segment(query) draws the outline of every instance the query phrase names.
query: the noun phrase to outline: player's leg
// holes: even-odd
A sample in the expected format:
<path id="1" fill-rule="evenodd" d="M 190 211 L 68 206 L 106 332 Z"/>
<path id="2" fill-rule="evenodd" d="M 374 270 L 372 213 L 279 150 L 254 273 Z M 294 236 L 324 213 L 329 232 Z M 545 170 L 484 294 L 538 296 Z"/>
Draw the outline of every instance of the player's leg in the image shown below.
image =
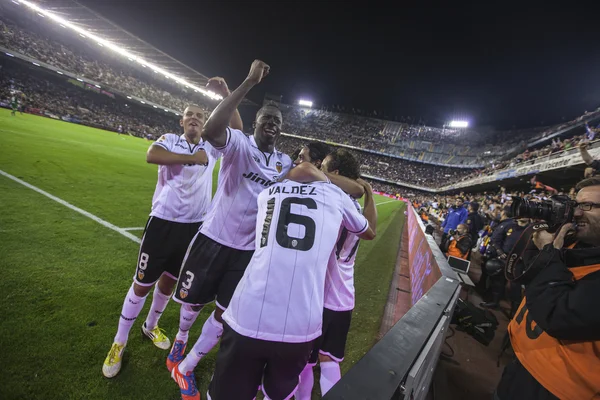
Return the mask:
<path id="1" fill-rule="evenodd" d="M 113 343 L 103 365 L 103 374 L 107 377 L 113 377 L 119 372 L 121 365 L 121 357 L 127 342 L 130 331 L 133 324 L 143 308 L 147 295 L 164 270 L 164 262 L 167 257 L 160 246 L 155 245 L 161 241 L 161 233 L 164 228 L 164 221 L 150 217 L 147 223 L 140 247 L 134 281 L 124 300 L 117 330 Z"/>
<path id="2" fill-rule="evenodd" d="M 162 330 L 158 326 L 158 322 L 170 299 L 174 287 L 177 280 L 165 274 L 164 273 L 154 287 L 152 303 L 146 319 L 142 326 L 142 332 L 151 339 L 156 346 L 162 349 L 169 349 L 171 346 L 170 340 Z"/>
<path id="3" fill-rule="evenodd" d="M 263 375 L 262 389 L 266 399 L 275 400 L 286 400 L 291 398 L 297 391 L 299 382 L 299 377 L 308 362 L 313 346 L 313 342 L 301 343 L 265 342 L 269 344 L 271 348 L 267 355 L 267 360 Z"/>
<path id="4" fill-rule="evenodd" d="M 222 253 L 223 246 L 199 232 L 190 244 L 182 267 L 173 299 L 183 305 L 180 317 L 180 330 L 176 341 L 167 359 L 167 368 L 182 376 L 193 376 L 193 371 L 203 354 L 199 354 L 196 345 L 184 359 L 183 354 L 187 345 L 187 333 L 202 306 L 214 300 L 216 295 L 219 281 L 223 275 L 224 265 L 220 260 L 223 258 Z M 183 395 L 188 391 L 186 386 L 182 386 L 183 381 L 175 379 L 180 386 Z"/>
<path id="5" fill-rule="evenodd" d="M 352 311 L 334 311 L 324 308 L 324 326 L 327 320 L 327 331 L 320 346 L 319 355 L 319 360 L 321 372 L 320 379 L 321 394 L 324 395 L 341 379 L 341 372 L 339 363 L 343 361 L 347 337 L 350 326 Z"/>
<path id="6" fill-rule="evenodd" d="M 322 336 L 315 340 L 313 344 L 313 348 L 308 362 L 301 373 L 298 386 L 298 389 L 295 395 L 295 400 L 311 400 L 314 383 L 314 372 L 313 370 L 319 357 L 319 350 L 320 346 L 323 336 Z"/>
<path id="7" fill-rule="evenodd" d="M 251 400 L 256 397 L 257 389 L 261 382 L 266 361 L 265 355 L 269 350 L 265 347 L 274 342 L 270 342 L 249 338 L 239 334 L 225 324 L 222 341 L 218 352 L 214 374 L 209 386 L 208 399 L 213 400 L 227 400 L 232 399 Z"/>
<path id="8" fill-rule="evenodd" d="M 165 349 L 170 348 L 170 342 L 161 330 L 158 329 L 158 322 L 170 299 L 174 288 L 177 282 L 181 267 L 190 243 L 198 232 L 201 223 L 179 223 L 171 222 L 169 225 L 169 230 L 165 232 L 165 240 L 164 245 L 170 249 L 170 255 L 166 268 L 155 287 L 152 304 L 145 322 L 142 327 L 144 334 L 153 339 L 158 347 Z M 159 342 L 155 341 L 159 335 L 163 339 Z"/>
<path id="9" fill-rule="evenodd" d="M 253 251 L 242 251 L 224 247 L 222 254 L 226 264 L 229 268 L 222 276 L 219 283 L 215 310 L 204 323 L 201 334 L 190 352 L 180 366 L 183 371 L 193 370 L 203 357 L 211 351 L 219 341 L 223 333 L 223 325 L 222 314 L 228 305 L 235 290 L 252 256 Z"/>

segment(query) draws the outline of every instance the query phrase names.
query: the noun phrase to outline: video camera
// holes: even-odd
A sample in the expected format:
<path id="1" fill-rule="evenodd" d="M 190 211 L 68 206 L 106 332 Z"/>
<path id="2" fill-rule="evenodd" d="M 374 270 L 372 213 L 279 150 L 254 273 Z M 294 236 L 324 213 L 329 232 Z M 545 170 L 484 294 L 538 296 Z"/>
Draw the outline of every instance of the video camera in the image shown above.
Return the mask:
<path id="1" fill-rule="evenodd" d="M 518 281 L 525 284 L 539 272 L 536 268 L 532 268 L 531 260 L 539 251 L 532 241 L 533 234 L 537 231 L 545 230 L 551 233 L 555 233 L 565 224 L 574 221 L 574 215 L 577 204 L 567 196 L 561 195 L 557 195 L 541 202 L 534 202 L 517 197 L 513 198 L 513 202 L 511 210 L 515 218 L 529 218 L 540 221 L 528 226 L 516 243 L 507 258 L 505 273 L 506 278 L 510 281 Z"/>
<path id="2" fill-rule="evenodd" d="M 514 196 L 511 208 L 512 214 L 515 218 L 530 218 L 536 220 L 542 220 L 546 222 L 548 226 L 547 231 L 551 233 L 555 232 L 564 224 L 573 221 L 575 209 L 577 203 L 567 196 L 561 195 L 557 195 L 541 202 L 535 202 Z"/>

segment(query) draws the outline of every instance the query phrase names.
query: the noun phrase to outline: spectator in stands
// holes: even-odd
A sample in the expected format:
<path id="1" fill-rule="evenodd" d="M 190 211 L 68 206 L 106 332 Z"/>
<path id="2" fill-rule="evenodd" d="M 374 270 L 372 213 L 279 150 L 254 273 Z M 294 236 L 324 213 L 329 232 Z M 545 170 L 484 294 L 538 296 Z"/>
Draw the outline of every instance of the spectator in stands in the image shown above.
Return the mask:
<path id="1" fill-rule="evenodd" d="M 466 222 L 468 214 L 468 211 L 463 207 L 464 200 L 458 196 L 455 201 L 455 205 L 450 210 L 447 216 L 441 226 L 443 233 L 441 241 L 441 247 L 444 248 L 449 235 L 448 234 L 450 230 L 456 230 L 459 224 L 462 224 Z"/>
<path id="2" fill-rule="evenodd" d="M 467 225 L 462 223 L 458 225 L 456 230 L 449 230 L 450 237 L 445 244 L 445 246 L 441 248 L 447 257 L 451 256 L 467 260 L 470 254 L 470 251 L 473 246 L 473 242 Z"/>
<path id="3" fill-rule="evenodd" d="M 466 223 L 472 238 L 473 244 L 476 244 L 479 237 L 479 232 L 483 229 L 485 225 L 483 219 L 479 213 L 479 204 L 475 201 L 471 201 L 468 206 L 468 213 Z"/>
<path id="4" fill-rule="evenodd" d="M 584 174 L 586 178 L 590 177 L 594 175 L 600 171 L 600 160 L 594 160 L 592 156 L 588 153 L 588 142 L 582 141 L 579 146 L 581 156 L 583 161 L 590 167 L 586 169 Z"/>
<path id="5" fill-rule="evenodd" d="M 526 286 L 524 298 L 508 329 L 511 343 L 517 359 L 505 368 L 494 397 L 499 400 L 518 399 L 597 399 L 600 391 L 600 268 L 600 176 L 582 180 L 577 186 L 578 191 L 577 198 L 578 204 L 574 219 L 577 226 L 566 224 L 556 235 L 541 231 L 534 234 L 533 242 L 541 252 L 530 264 L 531 280 Z M 566 235 L 575 228 L 575 245 Z"/>

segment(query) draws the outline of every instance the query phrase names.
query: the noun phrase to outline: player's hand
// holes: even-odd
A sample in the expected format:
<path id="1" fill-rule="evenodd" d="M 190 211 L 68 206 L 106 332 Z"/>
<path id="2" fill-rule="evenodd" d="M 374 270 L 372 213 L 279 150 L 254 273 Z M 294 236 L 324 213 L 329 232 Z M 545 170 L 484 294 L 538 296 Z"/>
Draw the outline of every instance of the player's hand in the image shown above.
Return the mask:
<path id="1" fill-rule="evenodd" d="M 193 163 L 199 165 L 207 165 L 208 163 L 208 159 L 207 154 L 204 150 L 200 150 L 195 153 L 192 156 Z"/>
<path id="2" fill-rule="evenodd" d="M 371 193 L 373 192 L 372 187 L 368 182 L 360 178 L 358 180 L 357 178 L 357 183 L 364 187 L 365 191 L 366 192 Z"/>
<path id="3" fill-rule="evenodd" d="M 269 74 L 270 70 L 270 66 L 264 62 L 260 60 L 254 60 L 251 66 L 250 71 L 248 75 L 247 80 L 254 84 L 258 84 Z"/>
<path id="4" fill-rule="evenodd" d="M 228 97 L 231 93 L 224 78 L 220 77 L 214 77 L 209 79 L 206 86 L 208 90 L 210 90 L 217 94 L 221 95 L 223 97 Z"/>

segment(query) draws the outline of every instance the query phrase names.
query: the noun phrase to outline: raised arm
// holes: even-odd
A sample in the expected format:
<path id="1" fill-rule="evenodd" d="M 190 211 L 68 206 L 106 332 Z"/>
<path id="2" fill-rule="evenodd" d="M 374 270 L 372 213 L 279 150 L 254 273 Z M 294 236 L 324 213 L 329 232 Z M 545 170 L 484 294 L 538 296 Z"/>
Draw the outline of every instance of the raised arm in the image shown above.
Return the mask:
<path id="1" fill-rule="evenodd" d="M 364 192 L 364 199 L 363 216 L 368 220 L 369 227 L 366 231 L 358 236 L 362 239 L 367 240 L 373 240 L 376 236 L 377 215 L 377 211 L 373 196 L 372 189 L 371 185 L 367 182 L 361 179 L 360 178 L 357 182 L 363 186 Z"/>
<path id="2" fill-rule="evenodd" d="M 244 80 L 240 86 L 232 92 L 229 96 L 225 97 L 212 113 L 204 125 L 202 137 L 215 147 L 219 148 L 225 146 L 227 141 L 227 134 L 226 130 L 235 113 L 237 108 L 243 99 L 251 89 L 263 79 L 269 72 L 270 66 L 259 60 L 255 60 L 252 64 L 248 77 Z"/>
<path id="3" fill-rule="evenodd" d="M 231 93 L 224 78 L 220 77 L 214 77 L 209 79 L 207 86 L 208 89 L 220 95 L 224 98 L 228 97 Z M 243 131 L 243 122 L 239 113 L 239 112 L 236 108 L 229 122 L 229 125 L 231 128 Z"/>
<path id="4" fill-rule="evenodd" d="M 191 155 L 185 154 L 180 154 L 172 152 L 158 145 L 151 145 L 147 152 L 147 156 L 146 159 L 147 163 L 162 165 L 172 165 L 195 164 L 205 165 L 208 164 L 208 158 L 206 153 L 203 149 Z"/>
<path id="5" fill-rule="evenodd" d="M 324 173 L 330 180 L 334 184 L 354 198 L 357 199 L 363 197 L 365 190 L 364 186 L 357 181 L 337 174 L 331 173 Z"/>
<path id="6" fill-rule="evenodd" d="M 586 142 L 581 142 L 579 146 L 580 152 L 581 155 L 583 160 L 587 165 L 591 165 L 594 161 L 592 157 L 589 153 L 587 149 L 588 145 Z"/>

